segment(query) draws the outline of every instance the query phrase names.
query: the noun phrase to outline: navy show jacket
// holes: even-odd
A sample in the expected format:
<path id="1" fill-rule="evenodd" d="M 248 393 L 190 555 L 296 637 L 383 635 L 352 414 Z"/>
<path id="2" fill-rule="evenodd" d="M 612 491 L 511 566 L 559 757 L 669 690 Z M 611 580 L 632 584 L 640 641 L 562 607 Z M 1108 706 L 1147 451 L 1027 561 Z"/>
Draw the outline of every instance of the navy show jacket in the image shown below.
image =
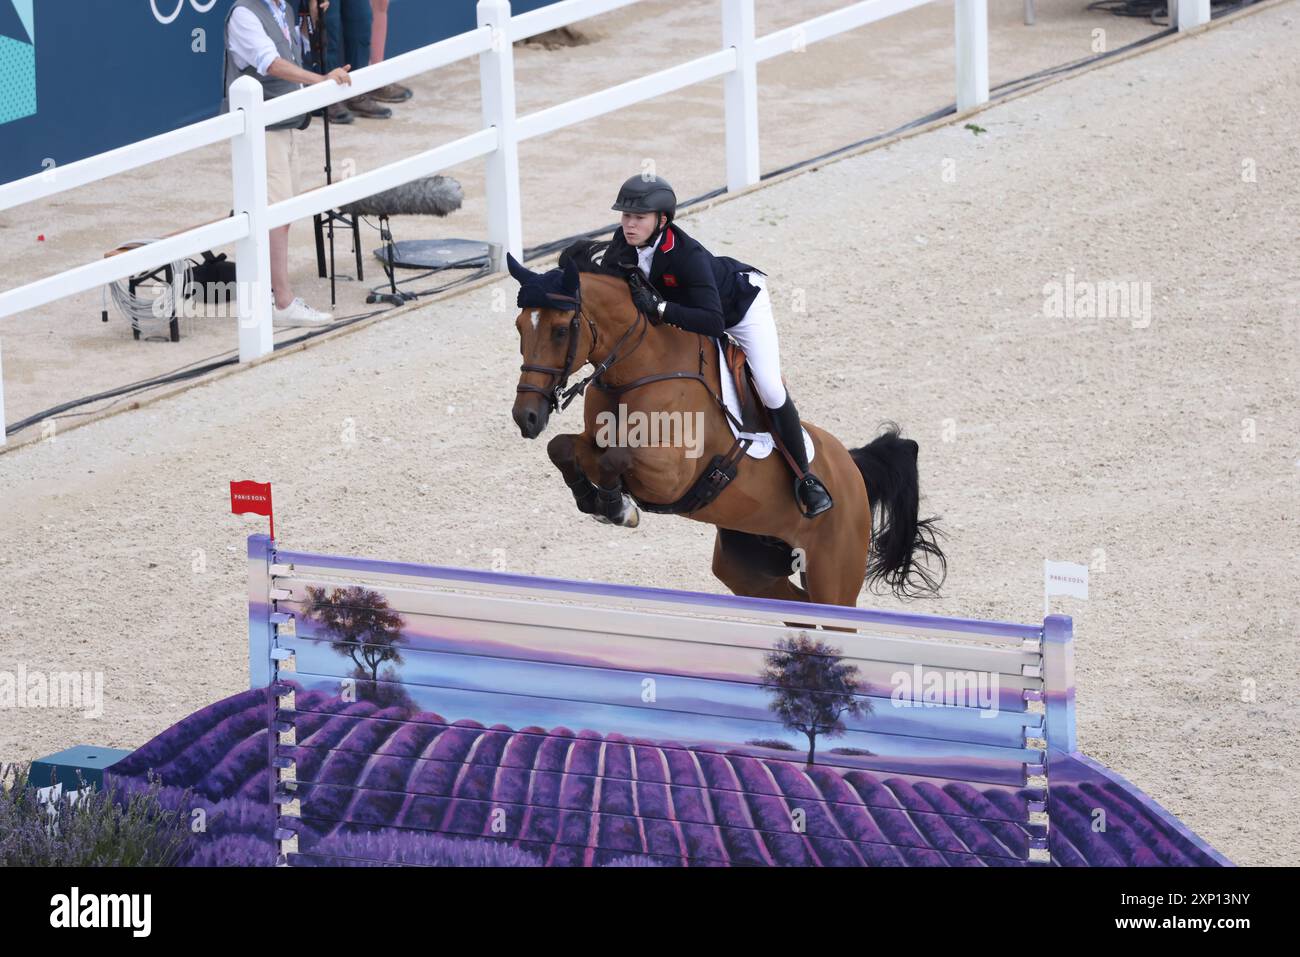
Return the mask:
<path id="1" fill-rule="evenodd" d="M 663 320 L 687 330 L 719 338 L 742 319 L 759 291 L 742 273 L 761 270 L 729 257 L 714 256 L 675 224 L 669 224 L 665 229 L 652 258 L 649 282 L 667 303 Z M 620 227 L 612 238 L 609 254 L 634 263 L 636 250 L 629 246 Z"/>

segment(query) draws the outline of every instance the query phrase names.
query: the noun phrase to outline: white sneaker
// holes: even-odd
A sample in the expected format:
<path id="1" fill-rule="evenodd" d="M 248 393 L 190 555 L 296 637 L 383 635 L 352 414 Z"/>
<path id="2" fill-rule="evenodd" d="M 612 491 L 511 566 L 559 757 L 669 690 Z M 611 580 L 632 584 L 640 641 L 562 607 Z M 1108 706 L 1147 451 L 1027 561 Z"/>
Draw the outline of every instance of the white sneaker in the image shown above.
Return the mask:
<path id="1" fill-rule="evenodd" d="M 288 307 L 282 308 L 273 305 L 273 324 L 288 326 L 315 326 L 326 325 L 333 321 L 333 314 L 316 310 L 306 304 L 302 298 L 295 298 Z"/>

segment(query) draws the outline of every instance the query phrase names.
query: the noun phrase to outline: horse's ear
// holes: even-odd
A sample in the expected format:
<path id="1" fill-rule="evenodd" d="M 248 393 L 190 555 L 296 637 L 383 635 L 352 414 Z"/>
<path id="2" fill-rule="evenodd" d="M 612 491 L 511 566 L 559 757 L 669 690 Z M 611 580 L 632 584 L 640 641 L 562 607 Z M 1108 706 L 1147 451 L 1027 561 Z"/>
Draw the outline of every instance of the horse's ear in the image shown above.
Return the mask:
<path id="1" fill-rule="evenodd" d="M 580 274 L 578 268 L 571 257 L 566 262 L 563 268 L 562 283 L 563 290 L 566 294 L 576 297 L 578 294 L 580 286 Z"/>
<path id="2" fill-rule="evenodd" d="M 639 270 L 639 260 L 635 249 L 631 247 L 625 247 L 619 251 L 612 265 L 624 273 Z"/>
<path id="3" fill-rule="evenodd" d="M 518 282 L 522 285 L 534 281 L 538 278 L 538 274 L 530 270 L 515 259 L 512 254 L 507 253 L 507 264 L 510 275 Z"/>

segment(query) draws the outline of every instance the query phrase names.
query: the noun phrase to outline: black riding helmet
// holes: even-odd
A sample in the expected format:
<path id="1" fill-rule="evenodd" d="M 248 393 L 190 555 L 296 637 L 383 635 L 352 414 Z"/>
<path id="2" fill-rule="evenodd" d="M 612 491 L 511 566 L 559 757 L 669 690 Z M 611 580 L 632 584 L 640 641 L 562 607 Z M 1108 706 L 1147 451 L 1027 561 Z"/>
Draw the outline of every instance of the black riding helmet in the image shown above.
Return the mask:
<path id="1" fill-rule="evenodd" d="M 626 180 L 620 188 L 616 201 L 611 208 L 616 211 L 638 213 L 666 213 L 668 223 L 674 218 L 677 202 L 675 191 L 667 181 L 661 177 L 638 174 Z M 657 228 L 650 238 L 651 243 L 657 239 L 660 230 Z"/>

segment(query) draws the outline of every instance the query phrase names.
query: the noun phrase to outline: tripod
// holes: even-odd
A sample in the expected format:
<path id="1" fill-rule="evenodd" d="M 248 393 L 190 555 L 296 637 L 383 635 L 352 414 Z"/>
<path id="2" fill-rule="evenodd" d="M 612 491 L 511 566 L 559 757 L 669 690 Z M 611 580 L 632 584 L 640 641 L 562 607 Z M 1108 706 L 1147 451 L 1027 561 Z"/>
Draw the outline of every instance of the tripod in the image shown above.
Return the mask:
<path id="1" fill-rule="evenodd" d="M 336 268 L 334 223 L 339 223 L 351 230 L 357 270 L 357 281 L 364 281 L 364 277 L 358 217 L 332 209 L 322 213 L 318 213 L 313 216 L 319 277 L 326 277 L 324 232 L 328 232 L 329 260 L 328 274 L 330 281 L 331 307 L 336 306 Z M 308 12 L 307 20 L 311 37 L 311 48 L 317 67 L 322 73 L 326 73 L 325 52 L 325 32 Z M 324 128 L 325 166 L 326 185 L 332 184 L 332 152 L 329 107 L 322 109 Z"/>
<path id="2" fill-rule="evenodd" d="M 388 293 L 371 292 L 366 299 L 367 304 L 374 304 L 380 302 L 385 302 L 397 306 L 402 306 L 405 302 L 418 298 L 416 294 L 398 290 L 395 281 L 395 261 L 396 253 L 388 216 L 382 213 L 379 217 L 380 224 L 379 229 L 382 241 L 386 244 L 386 255 L 384 259 L 384 269 L 389 282 L 390 289 Z"/>

